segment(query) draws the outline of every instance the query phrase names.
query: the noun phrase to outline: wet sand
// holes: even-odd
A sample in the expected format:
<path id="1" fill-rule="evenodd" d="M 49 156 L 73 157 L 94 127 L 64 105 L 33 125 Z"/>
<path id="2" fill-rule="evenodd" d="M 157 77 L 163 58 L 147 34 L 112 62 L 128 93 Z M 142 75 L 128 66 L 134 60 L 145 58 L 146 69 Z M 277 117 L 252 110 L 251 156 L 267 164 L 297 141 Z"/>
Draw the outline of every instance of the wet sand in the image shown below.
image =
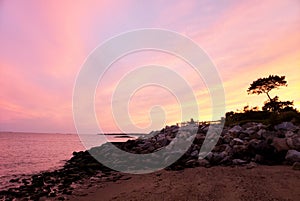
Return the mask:
<path id="1" fill-rule="evenodd" d="M 104 201 L 108 200 L 121 201 L 139 201 L 143 200 L 150 201 L 174 201 L 201 200 L 205 201 L 212 200 L 230 200 L 228 201 L 241 200 L 247 201 L 254 200 L 261 200 L 265 201 L 270 200 L 285 200 L 295 201 L 300 200 L 300 171 L 293 170 L 291 166 L 259 166 L 252 169 L 246 169 L 246 167 L 216 167 L 206 168 L 200 167 L 187 169 L 180 171 L 168 171 L 164 170 L 146 175 L 126 175 L 123 180 L 94 184 L 88 188 L 83 188 L 75 190 L 73 195 L 69 196 L 68 199 L 77 201 L 94 200 Z"/>

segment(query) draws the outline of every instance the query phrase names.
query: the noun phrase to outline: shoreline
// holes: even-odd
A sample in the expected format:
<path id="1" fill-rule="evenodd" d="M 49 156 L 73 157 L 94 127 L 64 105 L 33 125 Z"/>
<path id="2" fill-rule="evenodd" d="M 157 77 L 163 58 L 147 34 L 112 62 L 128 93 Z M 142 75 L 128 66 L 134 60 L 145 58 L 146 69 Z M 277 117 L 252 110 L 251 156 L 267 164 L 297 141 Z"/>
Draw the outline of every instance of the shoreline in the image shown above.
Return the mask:
<path id="1" fill-rule="evenodd" d="M 92 189 L 93 185 L 98 185 L 100 192 L 104 190 L 111 191 L 109 184 L 128 183 L 126 182 L 135 183 L 135 178 L 147 183 L 142 177 L 148 178 L 150 183 L 152 182 L 151 177 L 156 178 L 157 174 L 165 179 L 160 180 L 159 184 L 164 185 L 163 180 L 167 179 L 171 180 L 183 174 L 183 185 L 189 182 L 194 185 L 193 175 L 203 172 L 212 176 L 212 180 L 218 179 L 222 180 L 222 174 L 237 174 L 231 171 L 236 170 L 248 180 L 253 185 L 251 175 L 261 175 L 260 170 L 270 172 L 276 178 L 273 182 L 280 181 L 287 178 L 281 177 L 281 172 L 289 172 L 288 178 L 293 180 L 293 184 L 299 184 L 300 156 L 300 127 L 290 122 L 285 122 L 274 126 L 268 126 L 258 123 L 251 122 L 243 125 L 237 125 L 229 127 L 224 127 L 221 135 L 212 151 L 203 159 L 198 159 L 199 150 L 206 138 L 206 133 L 208 129 L 207 125 L 197 128 L 197 135 L 192 137 L 188 130 L 193 128 L 184 127 L 184 130 L 179 132 L 179 127 L 175 126 L 168 126 L 155 133 L 149 138 L 141 138 L 124 142 L 117 142 L 113 144 L 120 149 L 135 154 L 148 154 L 167 146 L 184 144 L 191 139 L 192 144 L 176 162 L 168 166 L 164 166 L 164 170 L 146 175 L 130 175 L 118 172 L 99 163 L 91 154 L 106 158 L 110 165 L 114 167 L 125 167 L 124 171 L 147 170 L 166 164 L 167 157 L 157 161 L 155 153 L 151 161 L 140 161 L 136 158 L 125 158 L 121 155 L 114 155 L 107 143 L 87 151 L 73 152 L 73 157 L 67 161 L 62 168 L 52 171 L 47 171 L 32 175 L 31 178 L 20 178 L 16 179 L 15 183 L 20 184 L 19 188 L 11 188 L 5 191 L 0 191 L 0 199 L 11 200 L 15 198 L 18 200 L 56 200 L 75 199 L 72 195 L 85 196 L 89 196 L 89 193 L 79 191 L 83 188 Z M 183 148 L 181 146 L 177 146 L 175 152 Z M 210 182 L 210 178 L 208 177 L 202 182 Z M 245 172 L 252 173 L 248 179 Z M 139 198 L 137 194 L 140 189 L 132 193 Z M 216 170 L 216 176 L 212 175 L 212 170 Z M 111 199 L 119 199 L 117 192 L 115 192 L 117 197 Z M 180 181 L 180 177 L 172 182 Z M 172 156 L 172 151 L 167 155 Z M 265 166 L 266 165 L 274 165 L 273 167 Z M 258 176 L 257 182 L 261 181 Z M 166 200 L 173 198 L 166 197 Z M 96 188 L 94 192 L 99 192 Z M 129 199 L 135 199 L 133 196 Z M 185 180 L 185 177 L 190 179 Z M 276 173 L 278 173 L 278 179 Z"/>

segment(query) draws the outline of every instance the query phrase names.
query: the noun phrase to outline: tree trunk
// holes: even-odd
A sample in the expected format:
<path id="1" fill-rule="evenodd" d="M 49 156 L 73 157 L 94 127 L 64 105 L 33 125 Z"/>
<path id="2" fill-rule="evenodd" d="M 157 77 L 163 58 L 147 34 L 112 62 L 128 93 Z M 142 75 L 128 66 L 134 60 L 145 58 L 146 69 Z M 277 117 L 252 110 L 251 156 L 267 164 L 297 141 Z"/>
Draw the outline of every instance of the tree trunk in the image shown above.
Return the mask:
<path id="1" fill-rule="evenodd" d="M 266 93 L 270 101 L 271 103 L 272 101 L 272 100 L 267 91 Z"/>
<path id="2" fill-rule="evenodd" d="M 270 101 L 273 111 L 274 112 L 278 112 L 278 109 L 275 102 L 274 103 L 273 98 L 272 100 L 270 96 L 267 91 L 266 93 Z"/>

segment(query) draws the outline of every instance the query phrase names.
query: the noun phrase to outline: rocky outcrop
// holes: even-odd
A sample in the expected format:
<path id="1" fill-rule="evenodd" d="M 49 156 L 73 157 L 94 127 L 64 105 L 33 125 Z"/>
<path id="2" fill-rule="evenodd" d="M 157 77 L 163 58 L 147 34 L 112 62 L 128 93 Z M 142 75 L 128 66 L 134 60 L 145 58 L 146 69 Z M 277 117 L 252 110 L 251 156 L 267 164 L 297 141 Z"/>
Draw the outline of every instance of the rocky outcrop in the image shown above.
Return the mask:
<path id="1" fill-rule="evenodd" d="M 147 136 L 141 137 L 135 140 L 129 140 L 123 143 L 114 143 L 118 148 L 127 152 L 138 154 L 145 154 L 154 153 L 167 146 L 177 146 L 175 151 L 185 150 L 182 156 L 174 163 L 165 168 L 168 170 L 177 170 L 199 166 L 208 168 L 209 167 L 219 165 L 226 166 L 239 165 L 244 166 L 248 169 L 254 168 L 259 164 L 273 165 L 280 164 L 291 164 L 295 170 L 299 170 L 300 154 L 300 128 L 290 122 L 284 122 L 275 126 L 267 126 L 260 123 L 251 122 L 241 125 L 237 125 L 230 127 L 224 127 L 220 136 L 216 142 L 214 138 L 214 132 L 208 136 L 207 132 L 210 125 L 203 125 L 199 126 L 191 125 L 180 128 L 177 126 L 168 126 L 159 131 L 152 132 Z M 24 198 L 32 200 L 37 200 L 42 197 L 48 198 L 55 197 L 61 200 L 65 199 L 64 195 L 72 194 L 74 186 L 86 178 L 94 178 L 97 182 L 114 181 L 122 179 L 123 174 L 110 169 L 101 164 L 91 156 L 88 151 L 73 152 L 73 157 L 67 161 L 63 168 L 50 172 L 46 172 L 34 175 L 27 178 L 18 178 L 11 181 L 19 184 L 19 187 L 0 192 L 0 199 L 13 200 L 13 198 Z M 112 154 L 107 143 L 98 147 L 92 148 L 90 152 L 106 158 L 113 164 L 121 166 L 125 160 L 130 160 Z M 217 143 L 210 153 L 205 153 L 205 158 L 199 156 L 204 141 Z M 161 161 L 155 160 L 146 161 L 150 169 Z M 173 152 L 158 159 L 167 161 L 171 154 L 177 154 Z M 145 161 L 137 161 L 133 156 L 132 164 L 144 163 Z M 191 146 L 184 150 L 186 142 L 190 142 Z M 192 137 L 191 130 L 196 131 L 196 135 Z M 135 167 L 126 167 L 130 169 Z"/>

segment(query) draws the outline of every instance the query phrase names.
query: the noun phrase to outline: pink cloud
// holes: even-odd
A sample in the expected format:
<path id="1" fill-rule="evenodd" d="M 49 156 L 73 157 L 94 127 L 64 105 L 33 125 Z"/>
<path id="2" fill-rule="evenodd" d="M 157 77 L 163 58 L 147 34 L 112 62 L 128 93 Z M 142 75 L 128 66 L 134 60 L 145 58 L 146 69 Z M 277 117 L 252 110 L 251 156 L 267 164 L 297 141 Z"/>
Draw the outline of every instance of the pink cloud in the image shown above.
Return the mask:
<path id="1" fill-rule="evenodd" d="M 300 28 L 300 7 L 298 1 L 252 1 L 232 2 L 190 1 L 189 3 L 181 1 L 153 2 L 125 1 L 121 3 L 106 1 L 62 1 L 30 1 L 24 2 L 2 1 L 0 9 L 0 69 L 1 73 L 0 86 L 0 130 L 37 131 L 55 131 L 71 132 L 75 131 L 72 118 L 72 92 L 74 83 L 81 66 L 88 55 L 98 44 L 115 35 L 132 29 L 148 27 L 158 27 L 177 31 L 189 37 L 198 43 L 210 56 L 215 63 L 224 82 L 227 104 L 227 111 L 249 104 L 253 106 L 261 105 L 266 97 L 248 96 L 246 90 L 250 83 L 257 78 L 271 74 L 279 74 L 286 75 L 289 84 L 288 88 L 276 91 L 282 99 L 294 100 L 296 107 L 300 108 L 299 86 L 300 44 L 299 32 Z M 109 98 L 118 82 L 124 74 L 142 65 L 151 64 L 166 66 L 178 73 L 187 80 L 195 92 L 202 114 L 200 118 L 210 118 L 210 100 L 209 93 L 203 82 L 190 66 L 174 56 L 159 52 L 146 52 L 138 54 L 129 55 L 112 66 L 102 83 L 104 87 L 99 87 L 96 96 L 96 105 L 98 113 L 104 116 L 103 122 L 107 131 L 116 131 L 116 126 L 109 111 L 110 105 Z M 150 119 L 148 112 L 151 105 L 159 103 L 165 107 L 168 115 L 168 123 L 175 123 L 178 119 L 178 106 L 171 97 L 162 95 L 155 89 L 148 89 L 133 99 L 130 107 L 136 123 L 146 126 Z"/>

